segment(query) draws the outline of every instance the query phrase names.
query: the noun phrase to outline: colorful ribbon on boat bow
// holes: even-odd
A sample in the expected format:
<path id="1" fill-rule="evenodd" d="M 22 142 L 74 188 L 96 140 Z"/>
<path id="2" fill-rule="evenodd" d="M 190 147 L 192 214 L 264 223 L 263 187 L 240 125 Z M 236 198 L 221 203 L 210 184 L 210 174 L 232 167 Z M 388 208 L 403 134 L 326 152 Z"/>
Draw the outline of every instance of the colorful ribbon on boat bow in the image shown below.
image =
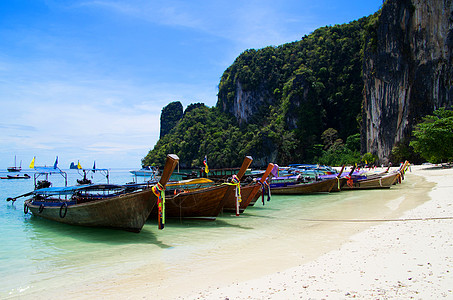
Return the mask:
<path id="1" fill-rule="evenodd" d="M 270 201 L 271 194 L 270 193 L 270 187 L 267 181 L 264 181 L 264 183 L 260 181 L 256 181 L 261 185 L 262 191 L 262 201 L 263 205 L 265 205 L 264 196 L 267 188 L 267 201 Z"/>
<path id="2" fill-rule="evenodd" d="M 232 185 L 236 186 L 235 197 L 236 195 L 236 216 L 239 216 L 240 212 L 240 202 L 242 201 L 241 197 L 240 186 L 240 182 L 239 178 L 235 175 L 233 175 L 232 178 L 231 183 L 222 183 L 228 185 Z"/>
<path id="3" fill-rule="evenodd" d="M 158 182 L 155 186 L 152 187 L 152 191 L 156 196 L 158 200 L 157 199 L 158 211 L 158 229 L 163 229 L 165 225 L 165 187 L 163 186 Z"/>
<path id="4" fill-rule="evenodd" d="M 347 177 L 346 175 L 347 181 L 347 185 L 352 188 L 353 186 L 353 181 L 352 177 L 348 175 Z"/>
<path id="5" fill-rule="evenodd" d="M 236 186 L 236 216 L 239 216 L 240 212 L 240 202 L 242 201 L 241 197 L 240 186 L 240 182 L 239 178 L 235 175 L 233 175 L 231 184 Z"/>

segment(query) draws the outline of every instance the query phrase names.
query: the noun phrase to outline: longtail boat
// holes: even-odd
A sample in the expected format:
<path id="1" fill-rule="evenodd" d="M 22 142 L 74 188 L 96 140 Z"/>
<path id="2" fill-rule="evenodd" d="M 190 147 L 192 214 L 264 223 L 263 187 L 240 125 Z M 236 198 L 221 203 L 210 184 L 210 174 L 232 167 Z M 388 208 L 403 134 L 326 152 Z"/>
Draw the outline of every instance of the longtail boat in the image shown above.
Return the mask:
<path id="1" fill-rule="evenodd" d="M 355 168 L 355 166 L 352 167 L 350 173 L 346 176 L 342 176 L 343 170 L 344 172 L 345 165 L 343 165 L 341 171 L 335 177 L 337 178 L 337 182 L 333 187 L 330 192 L 340 192 L 342 189 L 345 184 L 346 186 L 347 181 L 350 177 L 353 172 L 354 172 Z M 321 177 L 323 180 L 328 178 L 329 177 L 325 178 L 324 179 L 322 175 Z M 329 176 L 328 174 L 327 176 Z"/>
<path id="2" fill-rule="evenodd" d="M 389 173 L 384 172 L 379 176 L 373 176 L 369 178 L 354 180 L 353 176 L 352 178 L 348 179 L 347 184 L 342 187 L 342 190 L 346 190 L 369 189 L 383 189 L 390 188 L 394 184 L 401 181 L 408 166 L 408 161 L 404 162 L 397 171 Z"/>
<path id="3" fill-rule="evenodd" d="M 176 194 L 181 192 L 190 190 L 192 191 L 212 186 L 216 183 L 214 181 L 207 178 L 192 178 L 194 179 L 189 179 L 178 181 L 170 181 L 167 185 L 167 191 L 170 193 Z"/>
<path id="4" fill-rule="evenodd" d="M 347 181 L 347 184 L 342 187 L 342 190 L 346 190 L 367 189 L 390 188 L 395 181 L 399 175 L 398 173 L 394 173 L 392 174 L 388 174 L 383 176 L 371 178 L 372 179 L 363 179 L 355 181 L 351 179 Z"/>
<path id="5" fill-rule="evenodd" d="M 221 211 L 225 204 L 227 199 L 235 193 L 236 188 L 235 184 L 223 183 L 225 184 L 217 184 L 210 187 L 182 192 L 176 194 L 169 192 L 166 196 L 165 207 L 166 218 L 185 218 L 196 219 L 215 220 Z M 246 156 L 241 167 L 236 175 L 239 181 L 242 178 L 253 160 L 250 156 Z"/>
<path id="6" fill-rule="evenodd" d="M 289 195 L 294 194 L 306 194 L 325 193 L 329 193 L 332 189 L 335 184 L 337 184 L 337 178 L 315 181 L 308 183 L 302 183 L 280 187 L 271 188 L 272 195 L 273 194 Z"/>
<path id="7" fill-rule="evenodd" d="M 84 185 L 65 187 L 51 187 L 39 189 L 31 192 L 32 197 L 24 202 L 24 212 L 32 211 L 33 215 L 63 223 L 74 225 L 120 229 L 133 232 L 140 232 L 149 215 L 158 202 L 156 188 L 127 192 L 125 186 L 108 184 L 95 184 L 93 185 Z M 168 155 L 162 176 L 157 186 L 157 190 L 163 190 L 175 167 L 179 160 L 178 156 L 172 154 Z M 14 201 L 15 199 L 9 198 Z"/>
<path id="8" fill-rule="evenodd" d="M 271 190 L 272 194 L 292 195 L 297 194 L 308 194 L 325 193 L 329 193 L 333 189 L 335 185 L 338 185 L 338 179 L 341 175 L 344 168 L 344 165 L 342 169 L 338 175 L 333 178 L 322 180 L 316 180 L 311 182 L 305 183 L 300 183 L 283 186 L 272 187 L 271 184 Z"/>
<path id="9" fill-rule="evenodd" d="M 244 212 L 244 211 L 249 205 L 252 201 L 256 201 L 260 194 L 258 193 L 264 185 L 264 183 L 271 173 L 272 169 L 274 168 L 274 164 L 270 163 L 262 176 L 258 181 L 240 187 L 241 200 L 238 204 L 237 198 L 232 196 L 227 199 L 225 204 L 223 210 L 227 212 L 236 212 L 237 215 Z"/>

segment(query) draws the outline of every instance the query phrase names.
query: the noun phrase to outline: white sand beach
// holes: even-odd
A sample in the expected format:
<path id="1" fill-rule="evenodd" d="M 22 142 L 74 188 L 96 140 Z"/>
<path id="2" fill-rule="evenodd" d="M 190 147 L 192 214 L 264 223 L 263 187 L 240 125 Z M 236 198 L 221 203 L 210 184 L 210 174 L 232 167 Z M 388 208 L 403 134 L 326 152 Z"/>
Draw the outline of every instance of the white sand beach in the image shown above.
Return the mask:
<path id="1" fill-rule="evenodd" d="M 415 165 L 406 176 L 422 176 L 436 185 L 429 194 L 431 200 L 407 212 L 393 221 L 382 221 L 368 229 L 355 235 L 338 249 L 327 253 L 310 262 L 273 274 L 246 281 L 223 286 L 214 286 L 201 290 L 196 294 L 181 297 L 181 299 L 347 299 L 351 298 L 368 299 L 453 299 L 453 169 L 426 168 Z"/>

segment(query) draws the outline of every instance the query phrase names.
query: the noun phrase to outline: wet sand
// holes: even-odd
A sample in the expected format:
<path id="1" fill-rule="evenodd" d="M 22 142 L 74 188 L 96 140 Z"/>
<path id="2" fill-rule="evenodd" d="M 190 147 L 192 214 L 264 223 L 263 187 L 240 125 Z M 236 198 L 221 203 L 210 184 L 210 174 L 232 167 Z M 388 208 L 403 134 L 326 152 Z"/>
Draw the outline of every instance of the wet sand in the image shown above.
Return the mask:
<path id="1" fill-rule="evenodd" d="M 453 214 L 453 170 L 432 169 L 426 170 L 414 166 L 403 183 L 388 190 L 345 191 L 326 198 L 326 209 L 321 212 L 297 214 L 288 219 L 262 218 L 265 224 L 261 230 L 238 225 L 238 230 L 248 231 L 247 235 L 223 238 L 221 234 L 207 243 L 200 245 L 197 253 L 185 251 L 183 242 L 173 251 L 162 252 L 161 257 L 147 257 L 144 252 L 141 265 L 122 271 L 65 287 L 65 298 L 86 299 L 90 298 L 165 299 L 284 299 L 362 298 L 367 299 L 453 297 L 453 258 L 453 222 L 451 218 Z M 58 298 L 62 295 L 57 291 L 45 290 L 38 298 Z"/>

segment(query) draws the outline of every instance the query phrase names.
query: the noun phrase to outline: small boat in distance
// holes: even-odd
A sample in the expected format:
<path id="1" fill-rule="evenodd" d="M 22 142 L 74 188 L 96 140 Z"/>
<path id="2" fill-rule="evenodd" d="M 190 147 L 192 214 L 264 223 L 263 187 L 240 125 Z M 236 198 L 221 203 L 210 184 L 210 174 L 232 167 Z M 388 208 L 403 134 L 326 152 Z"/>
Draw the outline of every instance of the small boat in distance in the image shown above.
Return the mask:
<path id="1" fill-rule="evenodd" d="M 16 164 L 16 157 L 15 155 L 14 163 L 14 167 L 8 167 L 7 170 L 9 172 L 20 172 L 21 170 L 21 163 L 22 162 L 21 160 L 20 164 L 19 168 Z"/>
<path id="2" fill-rule="evenodd" d="M 7 175 L 3 177 L 0 177 L 0 179 L 27 179 L 32 178 L 27 174 L 21 175 L 17 174 L 15 175 Z"/>
<path id="3" fill-rule="evenodd" d="M 129 172 L 133 175 L 135 176 L 135 182 L 138 182 L 137 177 L 143 177 L 147 178 L 149 177 L 148 181 L 155 181 L 159 180 L 159 168 L 154 166 L 148 166 L 150 167 L 146 167 L 139 170 L 130 170 Z"/>

